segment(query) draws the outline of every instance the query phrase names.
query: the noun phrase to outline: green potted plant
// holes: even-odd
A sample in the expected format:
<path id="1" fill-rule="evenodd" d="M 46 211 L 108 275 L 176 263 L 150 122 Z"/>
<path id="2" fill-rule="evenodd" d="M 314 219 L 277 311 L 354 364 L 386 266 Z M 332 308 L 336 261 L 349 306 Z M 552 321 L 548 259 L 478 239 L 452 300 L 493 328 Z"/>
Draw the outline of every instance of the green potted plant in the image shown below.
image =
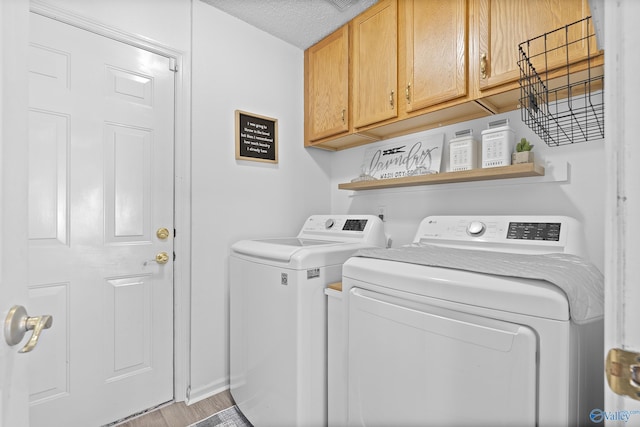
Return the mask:
<path id="1" fill-rule="evenodd" d="M 531 150 L 535 147 L 525 138 L 521 138 L 520 142 L 516 144 L 515 151 L 512 155 L 512 164 L 528 163 L 532 163 L 534 160 L 534 154 Z"/>

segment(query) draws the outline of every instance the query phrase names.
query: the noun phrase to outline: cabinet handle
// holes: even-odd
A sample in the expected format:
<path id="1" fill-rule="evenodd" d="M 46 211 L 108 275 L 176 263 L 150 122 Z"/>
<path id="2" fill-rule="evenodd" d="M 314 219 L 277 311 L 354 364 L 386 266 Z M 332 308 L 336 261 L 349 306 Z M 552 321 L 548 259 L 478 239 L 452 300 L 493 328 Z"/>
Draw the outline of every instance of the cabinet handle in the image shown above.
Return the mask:
<path id="1" fill-rule="evenodd" d="M 342 109 L 341 118 L 344 125 L 345 123 L 345 114 L 346 110 L 344 109 Z"/>
<path id="2" fill-rule="evenodd" d="M 389 102 L 390 104 L 391 109 L 395 108 L 394 107 L 394 91 L 392 90 L 390 94 Z"/>
<path id="3" fill-rule="evenodd" d="M 487 55 L 486 53 L 482 53 L 480 60 L 480 65 L 481 77 L 484 79 L 488 78 L 487 77 Z"/>
<path id="4" fill-rule="evenodd" d="M 410 103 L 410 92 L 411 84 L 409 83 L 406 88 L 405 95 L 407 102 Z"/>

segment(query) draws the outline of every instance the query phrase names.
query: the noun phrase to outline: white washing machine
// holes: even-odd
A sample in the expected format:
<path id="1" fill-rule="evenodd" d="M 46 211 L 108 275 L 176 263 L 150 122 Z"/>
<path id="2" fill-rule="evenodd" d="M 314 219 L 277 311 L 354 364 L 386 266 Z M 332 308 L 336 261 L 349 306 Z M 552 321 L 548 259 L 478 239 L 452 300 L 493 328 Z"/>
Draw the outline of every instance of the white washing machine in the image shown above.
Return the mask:
<path id="1" fill-rule="evenodd" d="M 345 263 L 343 270 L 343 303 L 347 333 L 345 338 L 347 379 L 345 395 L 344 425 L 371 426 L 590 426 L 589 412 L 603 405 L 603 277 L 597 268 L 581 257 L 584 245 L 580 223 L 565 217 L 433 217 L 423 219 L 412 246 L 396 249 L 362 251 Z"/>
<path id="2" fill-rule="evenodd" d="M 341 281 L 343 263 L 357 250 L 369 247 L 384 247 L 386 242 L 382 222 L 378 217 L 370 215 L 315 215 L 307 219 L 297 237 L 260 240 L 244 240 L 233 244 L 230 259 L 230 382 L 231 393 L 237 405 L 250 422 L 257 427 L 322 426 L 327 425 L 327 305 L 324 290 L 328 284 Z"/>

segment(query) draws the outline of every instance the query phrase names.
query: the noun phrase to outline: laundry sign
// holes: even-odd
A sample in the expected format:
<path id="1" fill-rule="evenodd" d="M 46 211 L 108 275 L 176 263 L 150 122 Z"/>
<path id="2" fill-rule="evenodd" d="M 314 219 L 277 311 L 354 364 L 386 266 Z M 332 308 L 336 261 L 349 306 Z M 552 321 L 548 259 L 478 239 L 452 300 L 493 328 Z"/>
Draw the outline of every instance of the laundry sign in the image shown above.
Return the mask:
<path id="1" fill-rule="evenodd" d="M 367 177 L 364 179 L 382 179 L 397 178 L 436 173 L 440 172 L 442 153 L 444 142 L 444 134 L 433 135 L 407 138 L 396 142 L 371 148 L 366 150 L 361 169 L 361 177 Z"/>
<path id="2" fill-rule="evenodd" d="M 236 159 L 241 160 L 248 160 L 275 163 L 278 162 L 277 131 L 277 119 L 238 110 L 235 111 L 236 121 Z"/>

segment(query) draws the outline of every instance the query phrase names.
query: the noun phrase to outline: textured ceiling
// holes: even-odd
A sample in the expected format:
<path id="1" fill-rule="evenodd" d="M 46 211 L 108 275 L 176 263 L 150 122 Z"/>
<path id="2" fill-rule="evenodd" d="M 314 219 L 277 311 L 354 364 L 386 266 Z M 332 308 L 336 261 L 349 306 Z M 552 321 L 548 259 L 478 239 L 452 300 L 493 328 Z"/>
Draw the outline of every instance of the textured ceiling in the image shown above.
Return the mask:
<path id="1" fill-rule="evenodd" d="M 304 50 L 329 34 L 378 1 L 379 0 L 202 0 L 202 1 L 285 41 Z"/>

